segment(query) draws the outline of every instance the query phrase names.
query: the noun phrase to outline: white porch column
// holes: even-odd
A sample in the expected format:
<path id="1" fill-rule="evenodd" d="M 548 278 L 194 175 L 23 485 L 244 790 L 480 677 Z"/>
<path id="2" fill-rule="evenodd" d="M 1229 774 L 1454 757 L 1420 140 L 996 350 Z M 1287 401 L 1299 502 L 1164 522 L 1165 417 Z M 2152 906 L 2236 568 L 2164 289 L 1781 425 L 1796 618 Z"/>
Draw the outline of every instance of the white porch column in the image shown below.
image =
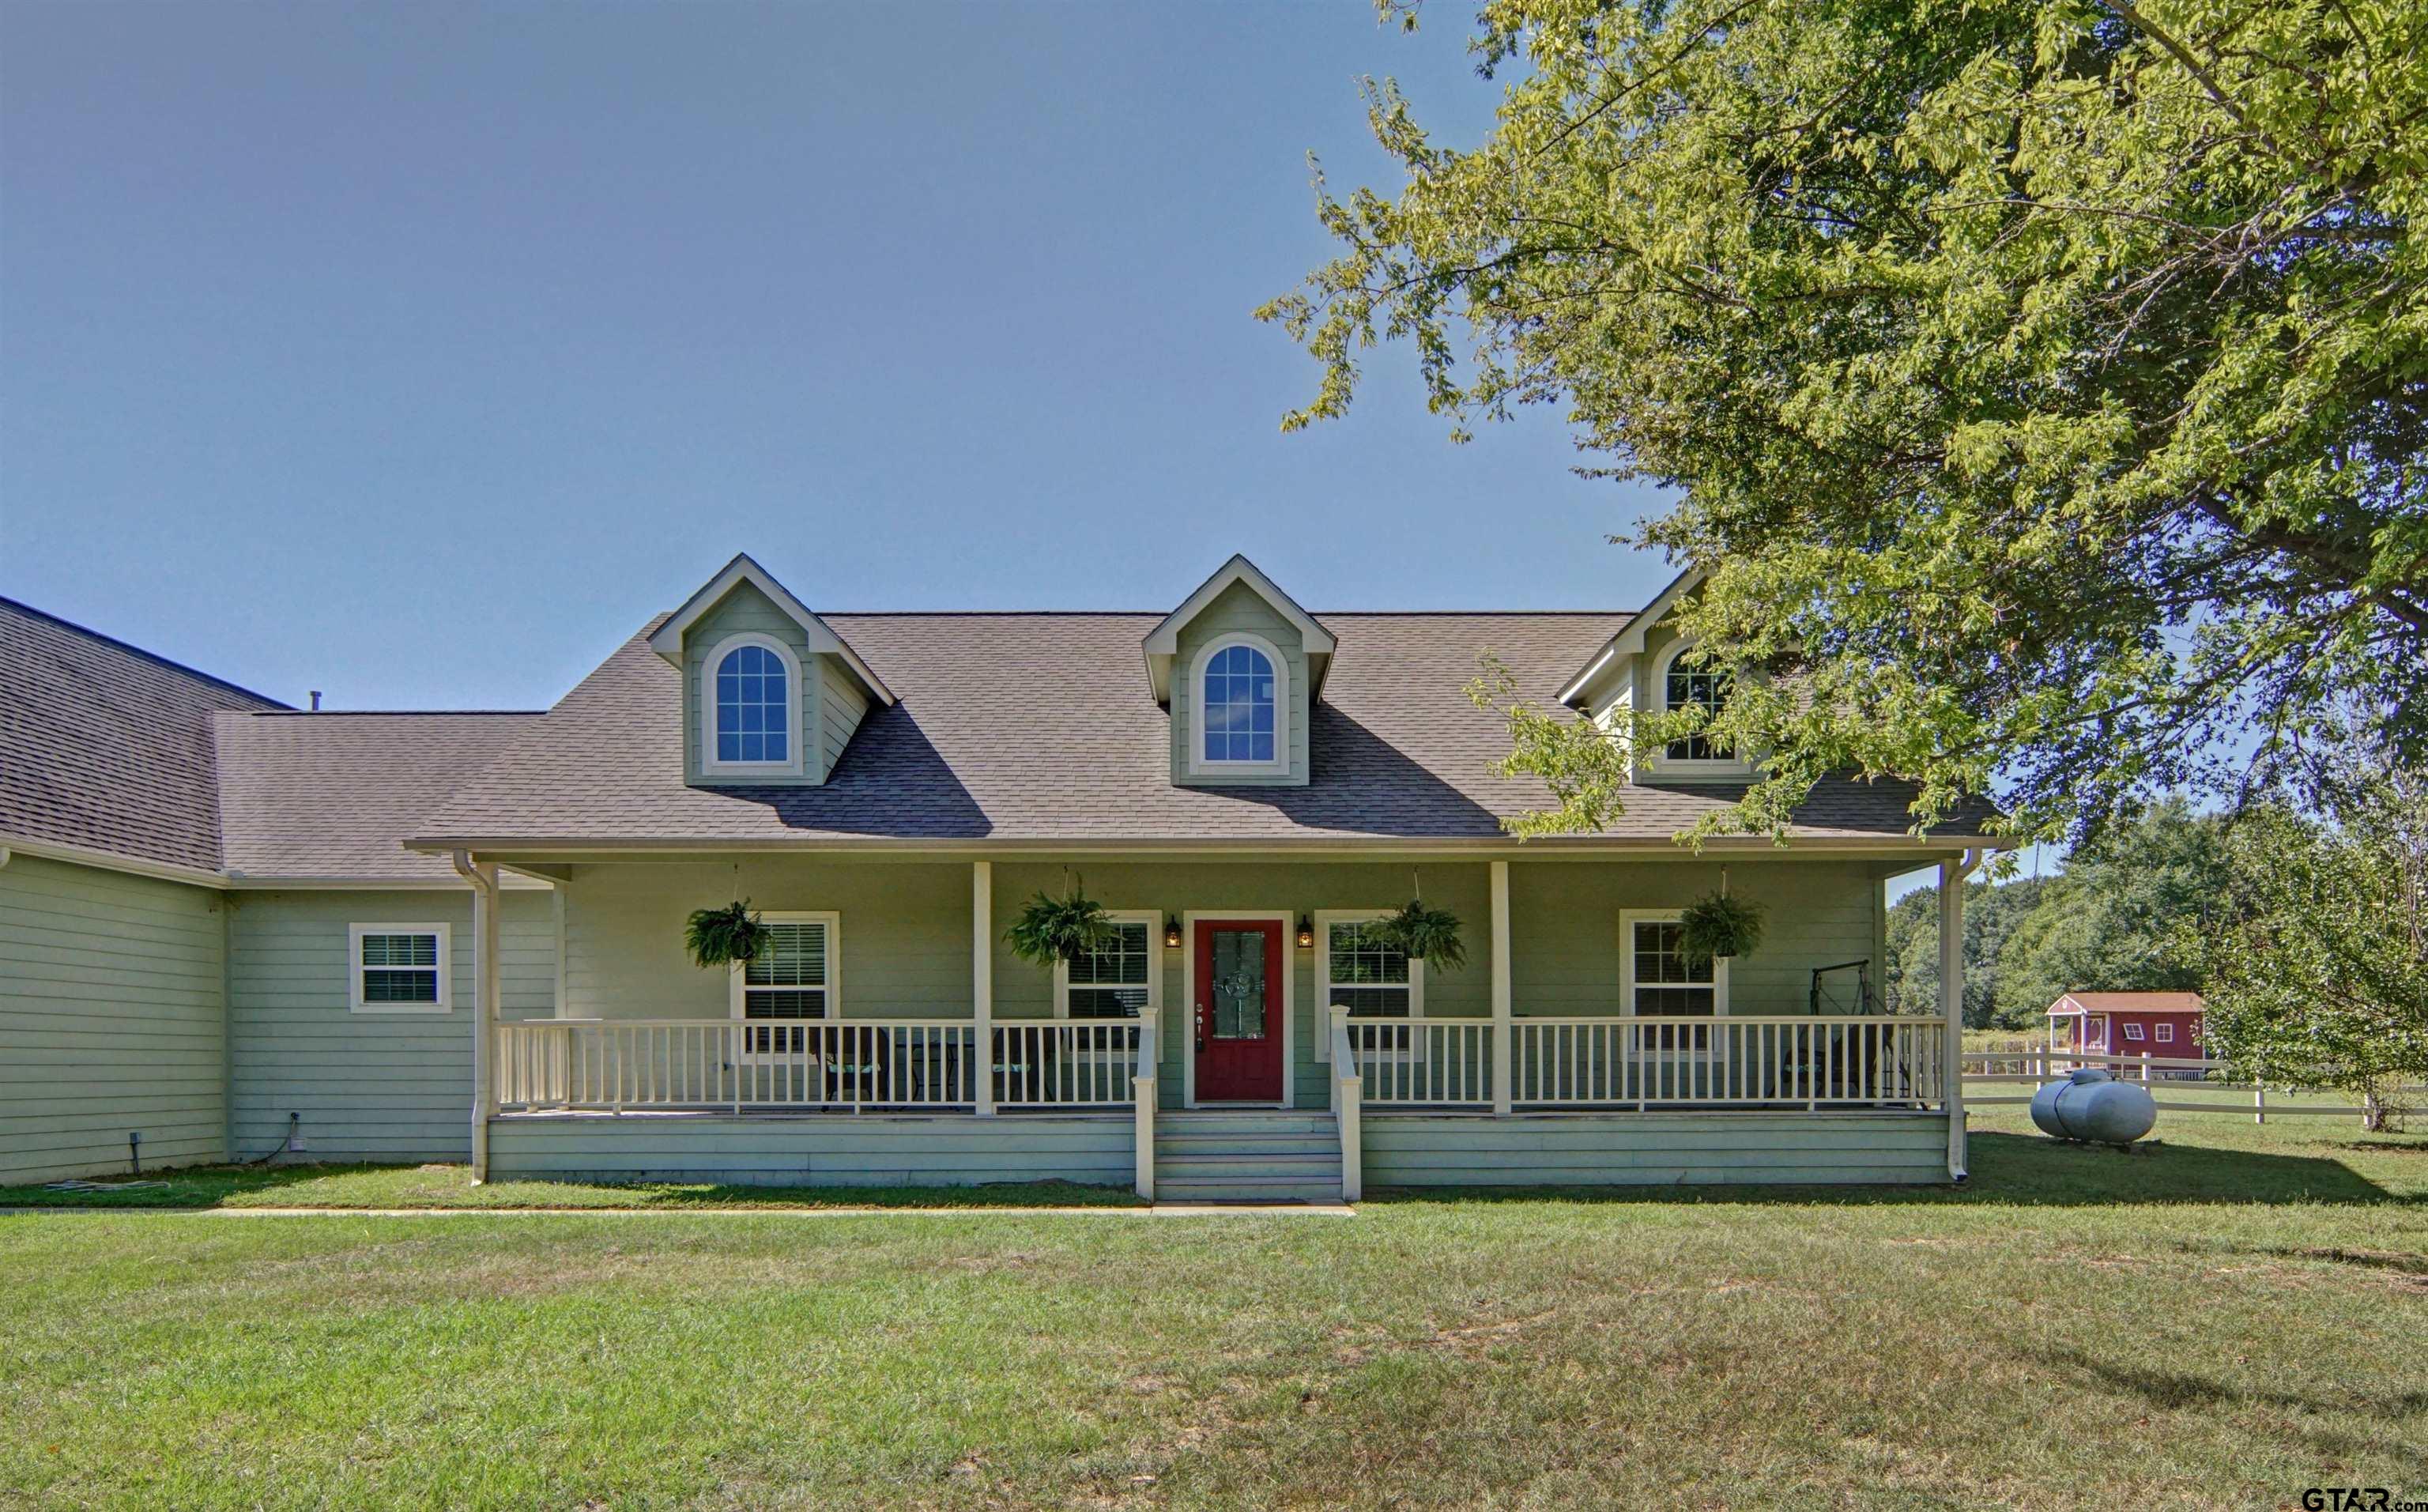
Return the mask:
<path id="1" fill-rule="evenodd" d="M 973 1002 L 975 1026 L 976 1112 L 983 1117 L 996 1113 L 993 1088 L 992 993 L 993 939 L 992 934 L 992 863 L 978 860 L 972 863 L 973 959 Z"/>
<path id="2" fill-rule="evenodd" d="M 1962 1093 L 1962 934 L 1964 894 L 1967 879 L 1978 862 L 1970 851 L 1961 862 L 1943 863 L 1939 869 L 1940 977 L 1941 1011 L 1944 1020 L 1943 1104 L 1947 1116 L 1947 1166 L 1951 1179 L 1960 1181 L 1967 1177 L 1967 1145 Z"/>
<path id="3" fill-rule="evenodd" d="M 1492 1092 L 1495 1116 L 1508 1116 L 1512 1108 L 1513 1005 L 1508 862 L 1495 860 L 1489 863 L 1490 906 Z"/>

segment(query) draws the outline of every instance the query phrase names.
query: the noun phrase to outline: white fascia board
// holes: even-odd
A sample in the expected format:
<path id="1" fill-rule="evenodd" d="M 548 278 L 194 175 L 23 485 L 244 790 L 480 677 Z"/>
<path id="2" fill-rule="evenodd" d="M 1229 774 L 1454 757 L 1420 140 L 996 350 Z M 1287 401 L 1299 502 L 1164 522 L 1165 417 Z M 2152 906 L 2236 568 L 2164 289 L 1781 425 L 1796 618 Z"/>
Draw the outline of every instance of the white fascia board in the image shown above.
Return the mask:
<path id="1" fill-rule="evenodd" d="M 1142 643 L 1152 690 L 1158 704 L 1169 700 L 1171 663 L 1176 654 L 1179 633 L 1221 594 L 1234 584 L 1243 583 L 1298 631 L 1311 664 L 1319 658 L 1328 659 L 1337 649 L 1337 641 L 1330 632 L 1242 554 L 1235 554 L 1147 634 Z M 1310 666 L 1310 682 L 1320 683 L 1320 677 Z"/>
<path id="2" fill-rule="evenodd" d="M 1629 617 L 1604 646 L 1590 665 L 1570 680 L 1555 696 L 1558 703 L 1573 706 L 1596 677 L 1610 669 L 1614 660 L 1642 654 L 1649 632 L 1684 595 L 1702 582 L 1707 574 L 1700 567 L 1690 567 L 1681 573 L 1644 608 Z"/>
<path id="3" fill-rule="evenodd" d="M 740 553 L 652 633 L 648 642 L 651 649 L 674 666 L 681 666 L 684 633 L 739 585 L 746 582 L 765 595 L 804 631 L 811 652 L 835 655 L 844 661 L 876 701 L 891 707 L 897 700 L 870 666 L 828 625 L 746 553 Z"/>

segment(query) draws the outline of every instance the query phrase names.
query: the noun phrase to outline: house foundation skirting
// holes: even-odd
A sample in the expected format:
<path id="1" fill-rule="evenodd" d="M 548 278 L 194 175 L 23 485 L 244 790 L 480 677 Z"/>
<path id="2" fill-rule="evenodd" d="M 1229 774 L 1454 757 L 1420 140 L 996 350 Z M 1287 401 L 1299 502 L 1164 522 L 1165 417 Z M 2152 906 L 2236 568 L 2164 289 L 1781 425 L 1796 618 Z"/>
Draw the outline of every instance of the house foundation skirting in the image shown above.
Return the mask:
<path id="1" fill-rule="evenodd" d="M 984 1120 L 962 1113 L 745 1112 L 524 1113 L 500 1115 L 490 1123 L 490 1178 L 703 1182 L 779 1186 L 965 1186 L 1055 1180 L 1111 1187 L 1131 1186 L 1136 1169 L 1135 1123 L 1126 1109 L 1108 1113 L 1009 1113 Z M 1946 1181 L 1944 1113 L 1904 1109 L 1730 1110 L 1611 1110 L 1521 1112 L 1501 1118 L 1482 1111 L 1369 1110 L 1361 1131 L 1365 1181 L 1371 1188 L 1776 1184 L 1924 1184 Z"/>

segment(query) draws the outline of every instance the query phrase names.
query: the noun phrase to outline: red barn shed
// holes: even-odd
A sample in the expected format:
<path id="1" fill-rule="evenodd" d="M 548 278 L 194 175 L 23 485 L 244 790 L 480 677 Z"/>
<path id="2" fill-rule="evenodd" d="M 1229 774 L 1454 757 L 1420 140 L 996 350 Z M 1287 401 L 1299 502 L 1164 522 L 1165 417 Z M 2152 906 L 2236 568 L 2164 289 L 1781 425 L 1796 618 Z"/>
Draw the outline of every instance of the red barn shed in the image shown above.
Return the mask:
<path id="1" fill-rule="evenodd" d="M 2048 1009 L 2051 1050 L 2122 1056 L 2148 1055 L 2156 1059 L 2201 1057 L 2204 1033 L 2204 1003 L 2199 994 L 2188 992 L 2082 992 L 2064 994 Z"/>

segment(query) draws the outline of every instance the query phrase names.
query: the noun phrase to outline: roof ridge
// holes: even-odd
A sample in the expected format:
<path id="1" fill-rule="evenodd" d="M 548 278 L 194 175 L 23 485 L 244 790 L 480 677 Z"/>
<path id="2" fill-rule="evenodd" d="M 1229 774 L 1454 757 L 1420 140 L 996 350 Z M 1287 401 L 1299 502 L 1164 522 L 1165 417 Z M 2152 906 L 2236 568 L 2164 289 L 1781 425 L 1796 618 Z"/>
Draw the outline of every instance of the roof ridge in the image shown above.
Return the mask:
<path id="1" fill-rule="evenodd" d="M 271 710 L 258 712 L 292 711 L 292 705 L 127 641 L 1 594 L 0 604 L 49 622 L 164 667 L 271 705 Z"/>
<path id="2" fill-rule="evenodd" d="M 360 710 L 339 709 L 303 710 L 284 707 L 278 709 L 220 712 L 247 717 L 263 716 L 291 716 L 304 718 L 362 717 L 539 716 L 549 713 L 544 709 L 373 709 Z"/>
<path id="3" fill-rule="evenodd" d="M 1053 609 L 913 609 L 906 610 L 833 610 L 821 612 L 822 617 L 838 618 L 1061 617 L 1162 617 L 1169 612 L 1157 610 Z M 1327 610 L 1321 613 L 1345 617 L 1440 617 L 1624 616 L 1636 612 L 1629 609 L 1554 608 L 1550 609 L 1485 609 Z"/>

